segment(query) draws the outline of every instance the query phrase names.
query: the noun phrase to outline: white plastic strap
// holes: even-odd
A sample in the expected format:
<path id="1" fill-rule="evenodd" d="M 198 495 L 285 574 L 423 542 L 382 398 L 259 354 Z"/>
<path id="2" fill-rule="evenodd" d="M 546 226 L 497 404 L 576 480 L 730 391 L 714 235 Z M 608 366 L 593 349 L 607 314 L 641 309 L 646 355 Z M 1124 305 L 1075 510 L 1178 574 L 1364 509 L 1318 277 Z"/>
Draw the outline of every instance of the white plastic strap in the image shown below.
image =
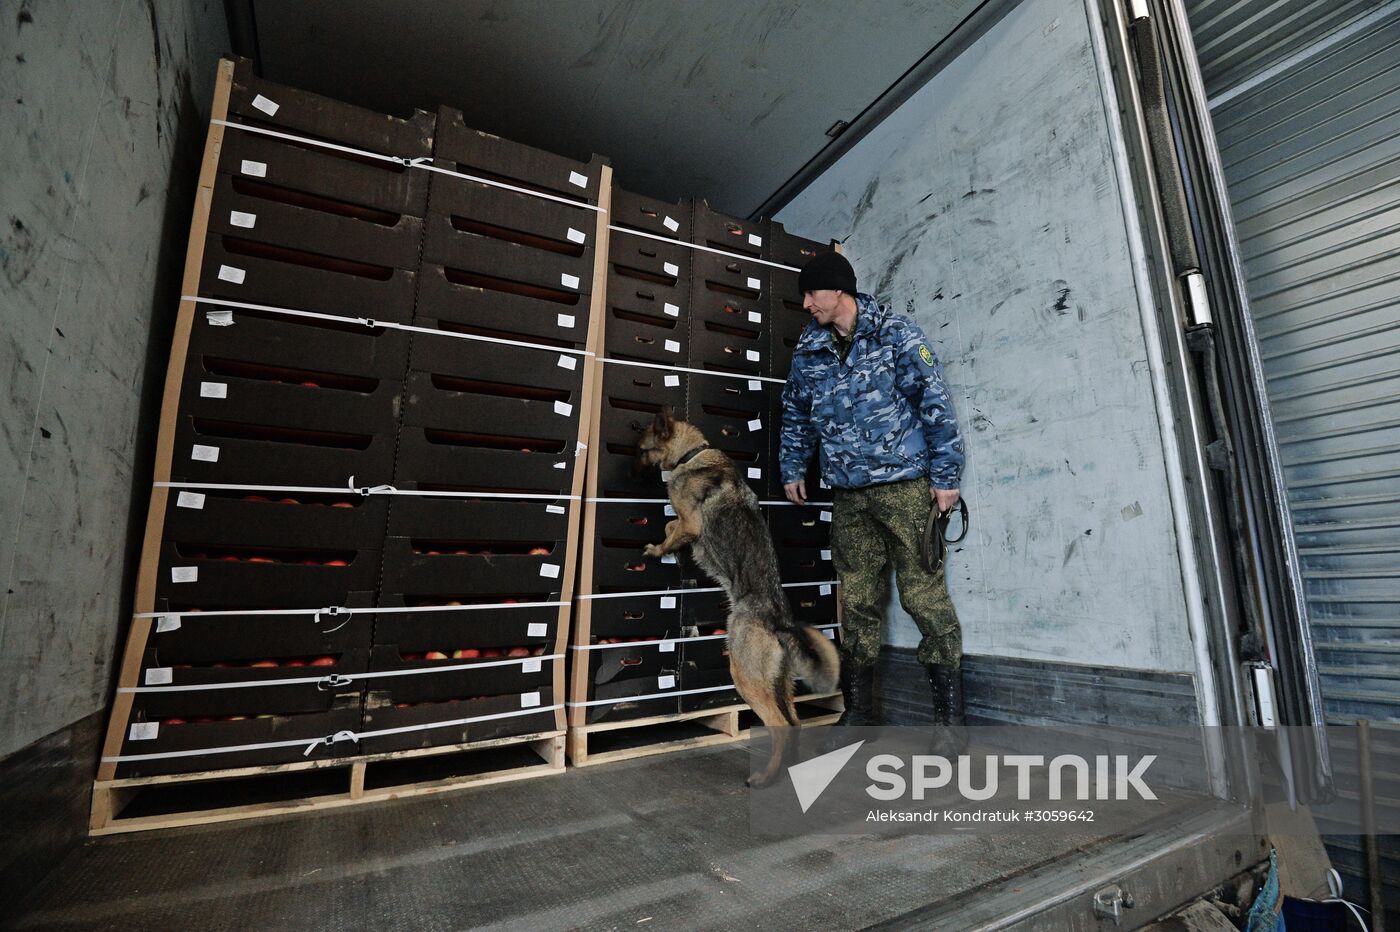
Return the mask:
<path id="1" fill-rule="evenodd" d="M 579 594 L 575 597 L 580 600 L 599 600 L 645 596 L 670 596 L 719 592 L 724 591 L 719 587 L 636 591 L 629 592 L 586 594 Z"/>
<path id="2" fill-rule="evenodd" d="M 609 229 L 613 231 L 621 232 L 690 248 L 784 270 L 794 272 L 800 272 L 799 268 L 793 267 L 743 254 L 730 252 L 716 248 L 684 241 L 627 227 L 610 224 Z"/>
<path id="3" fill-rule="evenodd" d="M 737 379 L 783 384 L 786 380 L 774 377 L 757 376 L 749 374 L 724 372 L 621 359 L 606 357 L 601 357 L 598 361 L 602 363 L 664 370 L 665 371 L 680 372 Z"/>
<path id="4" fill-rule="evenodd" d="M 514 340 L 426 328 L 369 318 L 351 317 L 312 312 L 276 306 L 247 303 L 218 298 L 184 295 L 181 300 L 202 304 L 207 304 L 336 322 L 358 324 L 370 329 L 382 328 L 513 346 L 588 357 L 595 355 L 592 351 L 539 344 L 526 341 Z"/>
<path id="5" fill-rule="evenodd" d="M 215 118 L 211 123 L 235 129 L 349 154 L 440 173 L 491 186 L 596 212 L 605 212 L 603 208 L 575 200 L 431 165 L 431 157 L 398 157 L 328 142 L 312 138 Z"/>
<path id="6" fill-rule="evenodd" d="M 360 732 L 340 731 L 323 737 L 311 739 L 297 739 L 211 748 L 138 755 L 104 756 L 101 762 L 116 763 L 190 757 L 305 746 L 307 756 L 317 748 L 347 741 L 358 742 L 363 739 L 468 724 L 472 723 L 555 711 L 563 707 L 560 703 L 550 706 L 533 708 L 417 725 Z"/>
<path id="7" fill-rule="evenodd" d="M 321 615 L 386 614 L 419 613 L 506 609 L 525 609 L 547 607 L 561 607 L 571 604 L 564 601 L 540 601 L 532 602 L 490 603 L 454 606 L 450 605 L 361 607 L 332 606 L 320 608 L 221 610 L 194 612 L 171 611 L 134 613 L 133 618 L 182 618 L 193 619 L 213 617 L 303 615 L 319 619 Z"/>
<path id="8" fill-rule="evenodd" d="M 713 634 L 684 637 L 679 637 L 659 639 L 652 641 L 628 642 L 609 644 L 570 645 L 570 650 L 581 651 L 620 649 L 632 647 L 659 647 L 664 644 L 688 643 L 727 639 L 729 634 Z M 840 627 L 835 623 L 822 625 L 812 625 L 811 627 L 818 630 L 830 630 Z"/>
<path id="9" fill-rule="evenodd" d="M 736 687 L 732 684 L 718 686 L 662 692 L 650 694 L 579 702 L 570 702 L 566 705 L 571 708 L 596 706 L 663 698 L 710 693 L 729 690 L 736 691 Z"/>
<path id="10" fill-rule="evenodd" d="M 333 674 L 316 677 L 292 677 L 222 683 L 128 687 L 118 687 L 117 693 L 197 692 L 245 688 L 275 687 L 284 685 L 319 684 L 332 688 L 348 685 L 355 681 L 441 673 L 513 665 L 526 666 L 532 661 L 540 662 L 564 659 L 562 654 L 536 656 L 390 671 L 383 671 L 349 674 Z"/>
<path id="11" fill-rule="evenodd" d="M 307 494 L 351 493 L 362 496 L 384 495 L 453 498 L 475 498 L 556 501 L 579 501 L 582 497 L 573 495 L 541 493 L 465 492 L 419 490 L 401 490 L 389 485 L 380 485 L 365 487 L 355 487 L 352 476 L 349 485 L 336 487 L 316 487 L 253 485 L 156 481 L 152 486 L 179 489 L 211 489 L 233 491 L 253 491 L 296 492 Z"/>
<path id="12" fill-rule="evenodd" d="M 412 159 L 398 160 L 410 167 L 431 171 L 534 197 L 600 213 L 606 213 L 604 208 L 565 197 L 550 194 L 439 167 L 431 164 L 431 159 L 421 157 Z"/>

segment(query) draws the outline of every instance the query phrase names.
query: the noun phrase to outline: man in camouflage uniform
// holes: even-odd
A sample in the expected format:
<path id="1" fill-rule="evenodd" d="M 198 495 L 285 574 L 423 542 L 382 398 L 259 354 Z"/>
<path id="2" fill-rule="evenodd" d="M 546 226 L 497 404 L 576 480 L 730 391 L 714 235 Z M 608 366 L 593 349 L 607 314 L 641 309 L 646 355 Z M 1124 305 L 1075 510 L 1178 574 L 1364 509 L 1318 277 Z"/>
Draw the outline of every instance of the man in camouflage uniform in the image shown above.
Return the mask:
<path id="1" fill-rule="evenodd" d="M 815 447 L 820 447 L 821 477 L 834 489 L 833 554 L 843 605 L 842 689 L 846 705 L 841 724 L 879 724 L 873 697 L 873 674 L 880 647 L 886 564 L 893 562 L 900 601 L 923 635 L 917 652 L 933 687 L 935 724 L 962 726 L 961 630 L 942 575 L 924 570 L 920 545 L 931 503 L 943 512 L 957 505 L 964 457 L 962 441 L 938 362 L 918 325 L 857 291 L 854 270 L 844 257 L 832 251 L 812 258 L 798 277 L 805 307 L 813 318 L 799 338 L 784 393 L 779 465 L 787 498 L 798 505 L 806 502 L 805 476 Z"/>

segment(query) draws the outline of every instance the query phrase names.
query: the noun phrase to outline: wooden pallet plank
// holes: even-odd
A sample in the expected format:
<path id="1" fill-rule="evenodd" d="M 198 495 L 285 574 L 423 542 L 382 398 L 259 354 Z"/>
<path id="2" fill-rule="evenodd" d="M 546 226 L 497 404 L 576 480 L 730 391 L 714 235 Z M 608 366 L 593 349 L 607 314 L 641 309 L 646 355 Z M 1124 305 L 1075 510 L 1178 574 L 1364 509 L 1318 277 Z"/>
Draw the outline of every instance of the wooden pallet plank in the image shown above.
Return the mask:
<path id="1" fill-rule="evenodd" d="M 496 739 L 470 744 L 403 751 L 335 761 L 310 762 L 311 766 L 279 765 L 152 778 L 133 778 L 97 784 L 94 789 L 92 836 L 184 826 L 201 825 L 329 809 L 421 795 L 437 794 L 471 787 L 561 773 L 565 770 L 565 733 L 560 731 Z M 121 809 L 141 791 L 159 792 L 162 787 L 194 783 L 216 784 L 338 766 L 345 769 L 346 790 L 297 798 L 121 818 Z M 365 785 L 377 766 L 456 753 L 462 757 L 522 745 L 531 749 L 541 761 L 478 773 L 376 786 Z"/>

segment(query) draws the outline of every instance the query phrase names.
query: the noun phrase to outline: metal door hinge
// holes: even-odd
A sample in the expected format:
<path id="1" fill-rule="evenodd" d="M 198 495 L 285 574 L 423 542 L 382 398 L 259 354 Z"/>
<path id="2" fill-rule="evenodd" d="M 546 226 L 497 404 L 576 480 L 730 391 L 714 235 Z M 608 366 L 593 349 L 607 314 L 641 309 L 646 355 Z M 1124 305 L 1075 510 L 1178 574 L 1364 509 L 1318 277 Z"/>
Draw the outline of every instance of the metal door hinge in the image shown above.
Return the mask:
<path id="1" fill-rule="evenodd" d="M 1130 10 L 1130 21 L 1147 18 L 1149 17 L 1149 11 L 1148 0 L 1130 0 L 1129 6 Z"/>
<path id="2" fill-rule="evenodd" d="M 1093 907 L 1095 916 L 1100 919 L 1112 919 L 1115 925 L 1121 924 L 1123 910 L 1133 908 L 1135 902 L 1130 894 L 1124 892 L 1116 883 L 1096 891 L 1093 898 Z"/>
<path id="3" fill-rule="evenodd" d="M 1277 724 L 1277 711 L 1274 668 L 1264 661 L 1254 661 L 1244 664 L 1247 679 L 1251 687 L 1255 725 L 1262 728 L 1274 728 Z"/>

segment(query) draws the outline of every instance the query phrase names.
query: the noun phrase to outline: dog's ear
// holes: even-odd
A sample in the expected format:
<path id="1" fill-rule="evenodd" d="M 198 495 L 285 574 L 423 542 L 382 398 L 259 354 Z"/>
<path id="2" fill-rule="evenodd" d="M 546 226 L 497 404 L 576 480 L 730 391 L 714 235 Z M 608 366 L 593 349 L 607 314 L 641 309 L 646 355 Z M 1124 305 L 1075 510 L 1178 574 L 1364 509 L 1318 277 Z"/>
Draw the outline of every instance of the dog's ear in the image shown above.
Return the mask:
<path id="1" fill-rule="evenodd" d="M 653 432 L 657 439 L 664 442 L 672 436 L 675 422 L 673 410 L 670 405 L 666 405 L 654 417 L 652 427 Z"/>

